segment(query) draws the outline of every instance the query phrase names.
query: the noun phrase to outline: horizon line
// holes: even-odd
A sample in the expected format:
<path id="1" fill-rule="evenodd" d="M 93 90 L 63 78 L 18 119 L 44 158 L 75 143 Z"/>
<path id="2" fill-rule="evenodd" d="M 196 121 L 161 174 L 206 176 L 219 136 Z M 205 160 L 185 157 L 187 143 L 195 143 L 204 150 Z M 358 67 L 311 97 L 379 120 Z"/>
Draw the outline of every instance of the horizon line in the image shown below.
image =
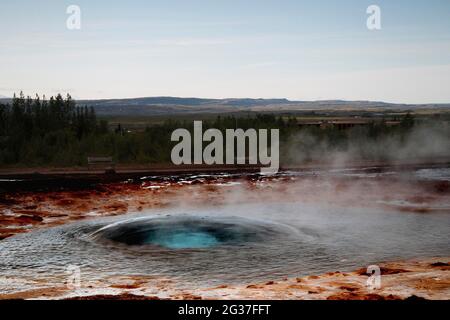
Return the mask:
<path id="1" fill-rule="evenodd" d="M 417 103 L 395 102 L 380 100 L 369 100 L 359 99 L 355 100 L 339 99 L 329 99 L 307 100 L 294 100 L 289 98 L 271 97 L 273 98 L 251 97 L 223 97 L 219 98 L 215 97 L 183 96 L 158 95 L 154 96 L 119 97 L 121 98 L 114 97 L 108 98 L 75 98 L 71 95 L 72 99 L 76 101 L 97 101 L 120 100 L 133 100 L 151 98 L 167 98 L 188 99 L 211 100 L 285 100 L 291 103 L 306 103 L 329 102 L 350 102 L 355 103 L 355 102 L 378 103 L 386 104 L 405 105 L 446 105 L 450 104 L 450 102 L 431 102 Z M 50 98 L 58 95 L 59 94 L 64 97 L 68 92 L 63 93 L 61 92 L 53 94 L 47 96 L 46 94 L 40 95 L 35 92 L 34 96 L 37 95 L 41 97 L 45 96 Z M 13 97 L 3 96 L 5 95 L 0 95 L 0 100 L 4 100 L 13 99 Z M 33 98 L 32 95 L 28 95 L 24 94 L 25 97 L 29 97 Z"/>

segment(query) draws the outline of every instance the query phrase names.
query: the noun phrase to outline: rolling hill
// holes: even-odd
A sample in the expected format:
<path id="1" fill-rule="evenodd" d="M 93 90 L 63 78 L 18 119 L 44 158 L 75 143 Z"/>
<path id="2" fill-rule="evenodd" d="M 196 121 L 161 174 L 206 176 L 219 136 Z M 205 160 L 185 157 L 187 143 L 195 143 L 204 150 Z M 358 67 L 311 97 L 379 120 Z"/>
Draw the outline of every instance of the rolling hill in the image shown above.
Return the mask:
<path id="1" fill-rule="evenodd" d="M 334 100 L 310 101 L 293 101 L 286 99 L 263 99 L 241 98 L 213 99 L 171 97 L 144 97 L 140 98 L 114 99 L 86 100 L 77 100 L 78 106 L 93 106 L 99 116 L 154 116 L 175 114 L 173 115 L 208 113 L 253 112 L 291 112 L 325 110 L 340 111 L 338 110 L 373 111 L 398 110 L 433 109 L 450 109 L 450 104 L 400 104 L 371 101 L 356 101 Z M 12 100 L 8 98 L 2 98 L 0 102 L 4 103 L 8 103 Z"/>

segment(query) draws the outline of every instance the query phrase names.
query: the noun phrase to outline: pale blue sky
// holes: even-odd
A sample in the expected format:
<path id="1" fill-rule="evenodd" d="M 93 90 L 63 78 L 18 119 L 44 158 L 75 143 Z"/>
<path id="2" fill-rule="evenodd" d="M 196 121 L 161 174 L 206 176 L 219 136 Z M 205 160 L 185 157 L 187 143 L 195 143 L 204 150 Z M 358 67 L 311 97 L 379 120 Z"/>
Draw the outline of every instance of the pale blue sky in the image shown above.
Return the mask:
<path id="1" fill-rule="evenodd" d="M 74 0 L 4 1 L 0 3 L 0 95 L 11 96 L 13 92 L 23 90 L 26 94 L 68 92 L 77 98 L 113 98 L 170 95 L 223 98 L 228 97 L 284 97 L 297 100 L 321 100 L 328 99 L 373 100 L 414 103 L 450 102 L 450 0 L 350 0 L 298 1 L 230 0 L 100 1 Z M 366 27 L 366 8 L 373 3 L 381 7 L 382 31 L 369 31 Z M 66 7 L 72 3 L 81 7 L 81 30 L 67 30 L 66 25 Z"/>

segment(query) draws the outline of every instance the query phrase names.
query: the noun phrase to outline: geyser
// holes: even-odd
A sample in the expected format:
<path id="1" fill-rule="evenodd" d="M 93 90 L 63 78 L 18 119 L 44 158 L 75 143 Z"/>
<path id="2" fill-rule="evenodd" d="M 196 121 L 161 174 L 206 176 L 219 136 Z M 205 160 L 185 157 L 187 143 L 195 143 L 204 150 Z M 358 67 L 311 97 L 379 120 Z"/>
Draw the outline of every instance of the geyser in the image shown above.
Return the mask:
<path id="1" fill-rule="evenodd" d="M 149 217 L 127 220 L 105 226 L 92 234 L 95 239 L 102 240 L 107 240 L 132 246 L 143 246 L 170 249 L 200 249 L 218 246 L 235 245 L 252 242 L 257 242 L 262 240 L 266 241 L 278 234 L 279 230 L 274 229 L 273 226 L 256 221 L 236 217 L 232 218 L 221 218 L 189 216 L 166 216 L 164 217 Z"/>

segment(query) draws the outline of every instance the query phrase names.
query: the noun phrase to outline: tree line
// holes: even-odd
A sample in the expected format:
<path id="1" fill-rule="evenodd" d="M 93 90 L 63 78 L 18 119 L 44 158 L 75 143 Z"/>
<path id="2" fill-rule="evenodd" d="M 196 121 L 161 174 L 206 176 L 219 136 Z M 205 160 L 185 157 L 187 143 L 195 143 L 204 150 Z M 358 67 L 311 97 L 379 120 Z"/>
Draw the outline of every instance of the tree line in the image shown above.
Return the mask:
<path id="1" fill-rule="evenodd" d="M 112 156 L 117 163 L 129 164 L 170 163 L 171 148 L 177 143 L 171 141 L 171 133 L 179 127 L 193 131 L 193 121 L 168 119 L 162 123 L 146 127 L 145 131 L 131 132 L 119 125 L 117 129 L 110 129 L 106 120 L 98 119 L 93 108 L 86 106 L 78 106 L 69 94 L 65 98 L 59 94 L 48 99 L 37 95 L 32 98 L 21 93 L 8 104 L 0 104 L 0 166 L 87 166 L 87 156 Z M 203 121 L 203 129 L 216 128 L 223 132 L 227 129 L 239 128 L 246 129 L 251 128 L 280 129 L 280 159 L 295 159 L 300 154 L 314 154 L 315 149 L 326 146 L 326 151 L 346 150 L 350 145 L 354 146 L 357 141 L 362 146 L 376 144 L 389 137 L 397 137 L 399 141 L 414 129 L 415 123 L 414 118 L 408 114 L 402 118 L 399 126 L 390 127 L 382 120 L 373 121 L 366 126 L 349 130 L 339 130 L 333 127 L 321 128 L 300 126 L 295 116 L 278 116 L 271 114 L 259 114 L 252 116 L 236 117 L 232 115 L 228 116 L 219 116 L 213 119 Z M 315 160 L 313 156 L 301 159 Z"/>
<path id="2" fill-rule="evenodd" d="M 107 123 L 98 120 L 93 108 L 76 106 L 75 102 L 69 94 L 64 98 L 59 94 L 48 99 L 37 95 L 33 98 L 26 96 L 21 92 L 17 97 L 15 94 L 10 104 L 0 104 L 0 164 L 42 165 L 56 163 L 75 163 L 76 154 L 83 151 L 78 148 L 73 147 L 93 136 L 107 133 Z"/>

